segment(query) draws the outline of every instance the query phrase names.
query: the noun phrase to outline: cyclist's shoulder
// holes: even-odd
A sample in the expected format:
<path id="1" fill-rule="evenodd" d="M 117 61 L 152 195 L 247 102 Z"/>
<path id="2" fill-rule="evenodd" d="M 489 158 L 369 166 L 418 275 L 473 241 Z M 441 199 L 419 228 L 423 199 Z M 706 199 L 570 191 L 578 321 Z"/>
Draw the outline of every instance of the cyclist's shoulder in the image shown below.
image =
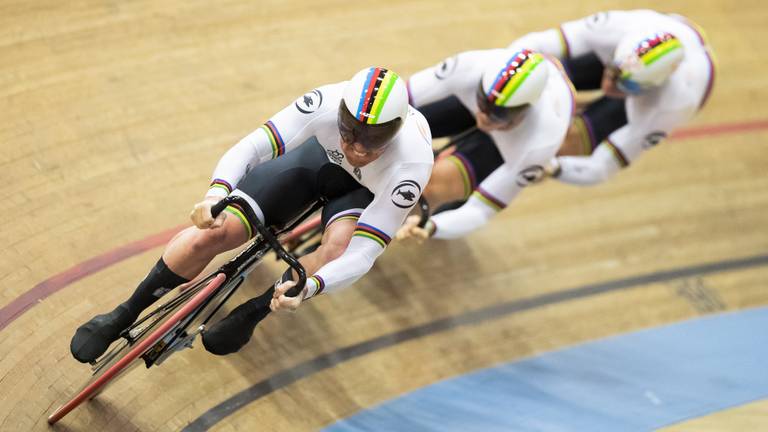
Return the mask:
<path id="1" fill-rule="evenodd" d="M 427 121 L 423 114 L 419 112 L 416 108 L 409 106 L 408 113 L 405 118 L 405 122 L 401 130 L 394 139 L 392 147 L 394 151 L 393 154 L 396 158 L 395 163 L 427 163 L 431 164 L 433 160 L 433 154 L 431 145 L 432 139 L 431 132 Z"/>
<path id="2" fill-rule="evenodd" d="M 345 82 L 330 84 L 317 87 L 305 93 L 297 98 L 293 104 L 294 108 L 301 114 L 308 115 L 314 117 L 329 113 L 336 113 L 338 109 L 338 105 L 343 95 L 343 91 Z"/>

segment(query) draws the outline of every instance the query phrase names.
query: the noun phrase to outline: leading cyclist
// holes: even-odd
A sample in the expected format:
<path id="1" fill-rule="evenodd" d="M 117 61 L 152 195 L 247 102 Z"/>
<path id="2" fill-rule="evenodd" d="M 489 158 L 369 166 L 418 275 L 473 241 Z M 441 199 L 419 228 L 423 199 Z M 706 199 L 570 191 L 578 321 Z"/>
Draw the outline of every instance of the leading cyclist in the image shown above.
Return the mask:
<path id="1" fill-rule="evenodd" d="M 71 342 L 71 353 L 80 362 L 90 362 L 98 358 L 121 333 L 136 320 L 141 312 L 170 290 L 196 277 L 217 254 L 237 247 L 253 237 L 254 230 L 240 208 L 231 205 L 214 220 L 210 208 L 228 194 L 242 196 L 266 226 L 286 224 L 320 198 L 327 201 L 322 213 L 324 229 L 321 247 L 300 259 L 310 276 L 298 297 L 284 295 L 295 283 L 290 268 L 276 284 L 275 288 L 238 306 L 202 336 L 206 349 L 218 355 L 235 352 L 248 342 L 256 325 L 264 315 L 263 302 L 269 299 L 272 310 L 295 310 L 304 299 L 349 285 L 365 274 L 387 245 L 419 197 L 430 176 L 433 161 L 430 128 L 423 116 L 408 104 L 406 85 L 396 73 L 384 68 L 372 67 L 360 71 L 349 81 L 323 86 L 304 94 L 226 152 L 214 170 L 211 185 L 204 199 L 195 205 L 190 216 L 195 225 L 182 231 L 169 242 L 162 256 L 130 298 L 108 313 L 96 316 L 78 328 Z"/>

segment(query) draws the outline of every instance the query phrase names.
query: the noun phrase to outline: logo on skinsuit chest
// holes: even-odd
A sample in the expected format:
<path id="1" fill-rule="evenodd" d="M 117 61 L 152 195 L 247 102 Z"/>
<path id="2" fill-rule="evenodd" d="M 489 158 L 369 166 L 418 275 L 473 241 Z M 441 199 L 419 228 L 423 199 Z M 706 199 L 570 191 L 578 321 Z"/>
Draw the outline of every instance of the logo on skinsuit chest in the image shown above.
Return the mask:
<path id="1" fill-rule="evenodd" d="M 331 161 L 335 163 L 340 165 L 341 164 L 344 157 L 343 153 L 337 150 L 326 150 L 327 155 Z"/>

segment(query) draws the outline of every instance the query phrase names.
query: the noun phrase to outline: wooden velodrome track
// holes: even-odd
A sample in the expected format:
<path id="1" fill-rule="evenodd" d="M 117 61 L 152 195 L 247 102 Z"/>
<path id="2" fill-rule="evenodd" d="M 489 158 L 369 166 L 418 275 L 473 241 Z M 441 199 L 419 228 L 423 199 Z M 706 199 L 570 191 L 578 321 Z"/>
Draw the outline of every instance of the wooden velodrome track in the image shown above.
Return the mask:
<path id="1" fill-rule="evenodd" d="M 349 289 L 313 300 L 296 314 L 271 317 L 257 331 L 253 341 L 238 355 L 216 359 L 197 347 L 148 372 L 135 371 L 90 403 L 81 406 L 56 426 L 55 430 L 179 430 L 205 416 L 214 430 L 313 430 L 379 402 L 433 382 L 487 366 L 594 339 L 673 322 L 724 309 L 733 310 L 768 304 L 766 261 L 701 270 L 695 266 L 761 256 L 768 252 L 768 69 L 765 65 L 768 7 L 756 0 L 646 1 L 646 6 L 685 14 L 705 27 L 719 56 L 718 79 L 709 105 L 678 138 L 669 140 L 607 184 L 585 190 L 551 182 L 529 189 L 488 227 L 463 240 L 419 246 L 392 245 L 369 275 Z M 348 1 L 191 1 L 73 2 L 5 0 L 0 6 L 0 177 L 5 185 L 0 202 L 0 306 L 6 313 L 0 326 L 0 431 L 46 430 L 45 417 L 85 380 L 89 369 L 69 358 L 68 342 L 76 326 L 125 298 L 159 255 L 159 247 L 118 260 L 125 251 L 160 244 L 154 236 L 185 223 L 190 206 L 204 194 L 214 163 L 227 148 L 297 96 L 316 85 L 343 80 L 370 64 L 386 65 L 406 76 L 461 50 L 505 45 L 517 36 L 607 8 L 630 8 L 634 1 L 386 1 L 353 8 Z M 768 403 L 758 402 L 677 425 L 675 430 L 754 430 L 768 427 Z M 352 345 L 369 343 L 437 322 L 444 327 L 344 358 L 292 380 L 292 368 Z M 208 411 L 247 388 L 270 378 L 265 390 L 239 409 L 216 416 Z M 270 262 L 253 275 L 234 301 L 260 293 L 281 269 Z M 517 305 L 524 299 L 535 299 L 529 306 L 462 325 L 460 318 L 494 305 Z M 662 276 L 586 295 L 577 288 L 654 273 Z M 26 292 L 40 293 L 57 284 L 68 286 L 38 302 Z M 67 285 L 73 274 L 90 274 Z"/>

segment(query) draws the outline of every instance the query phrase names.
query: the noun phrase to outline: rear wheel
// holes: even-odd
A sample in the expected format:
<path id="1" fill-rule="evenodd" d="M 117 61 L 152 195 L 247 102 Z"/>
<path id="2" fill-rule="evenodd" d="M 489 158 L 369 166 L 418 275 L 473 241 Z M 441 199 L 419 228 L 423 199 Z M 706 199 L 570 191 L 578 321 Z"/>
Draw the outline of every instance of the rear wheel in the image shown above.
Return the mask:
<path id="1" fill-rule="evenodd" d="M 174 329 L 210 297 L 225 281 L 226 277 L 222 272 L 213 277 L 196 294 L 193 288 L 185 291 L 141 320 L 130 330 L 131 342 L 124 338 L 119 341 L 96 365 L 93 374 L 79 392 L 70 400 L 55 411 L 48 419 L 49 424 L 55 423 L 84 401 L 92 398 L 96 395 L 109 383 L 122 374 L 141 363 L 137 361 L 144 353 Z"/>

